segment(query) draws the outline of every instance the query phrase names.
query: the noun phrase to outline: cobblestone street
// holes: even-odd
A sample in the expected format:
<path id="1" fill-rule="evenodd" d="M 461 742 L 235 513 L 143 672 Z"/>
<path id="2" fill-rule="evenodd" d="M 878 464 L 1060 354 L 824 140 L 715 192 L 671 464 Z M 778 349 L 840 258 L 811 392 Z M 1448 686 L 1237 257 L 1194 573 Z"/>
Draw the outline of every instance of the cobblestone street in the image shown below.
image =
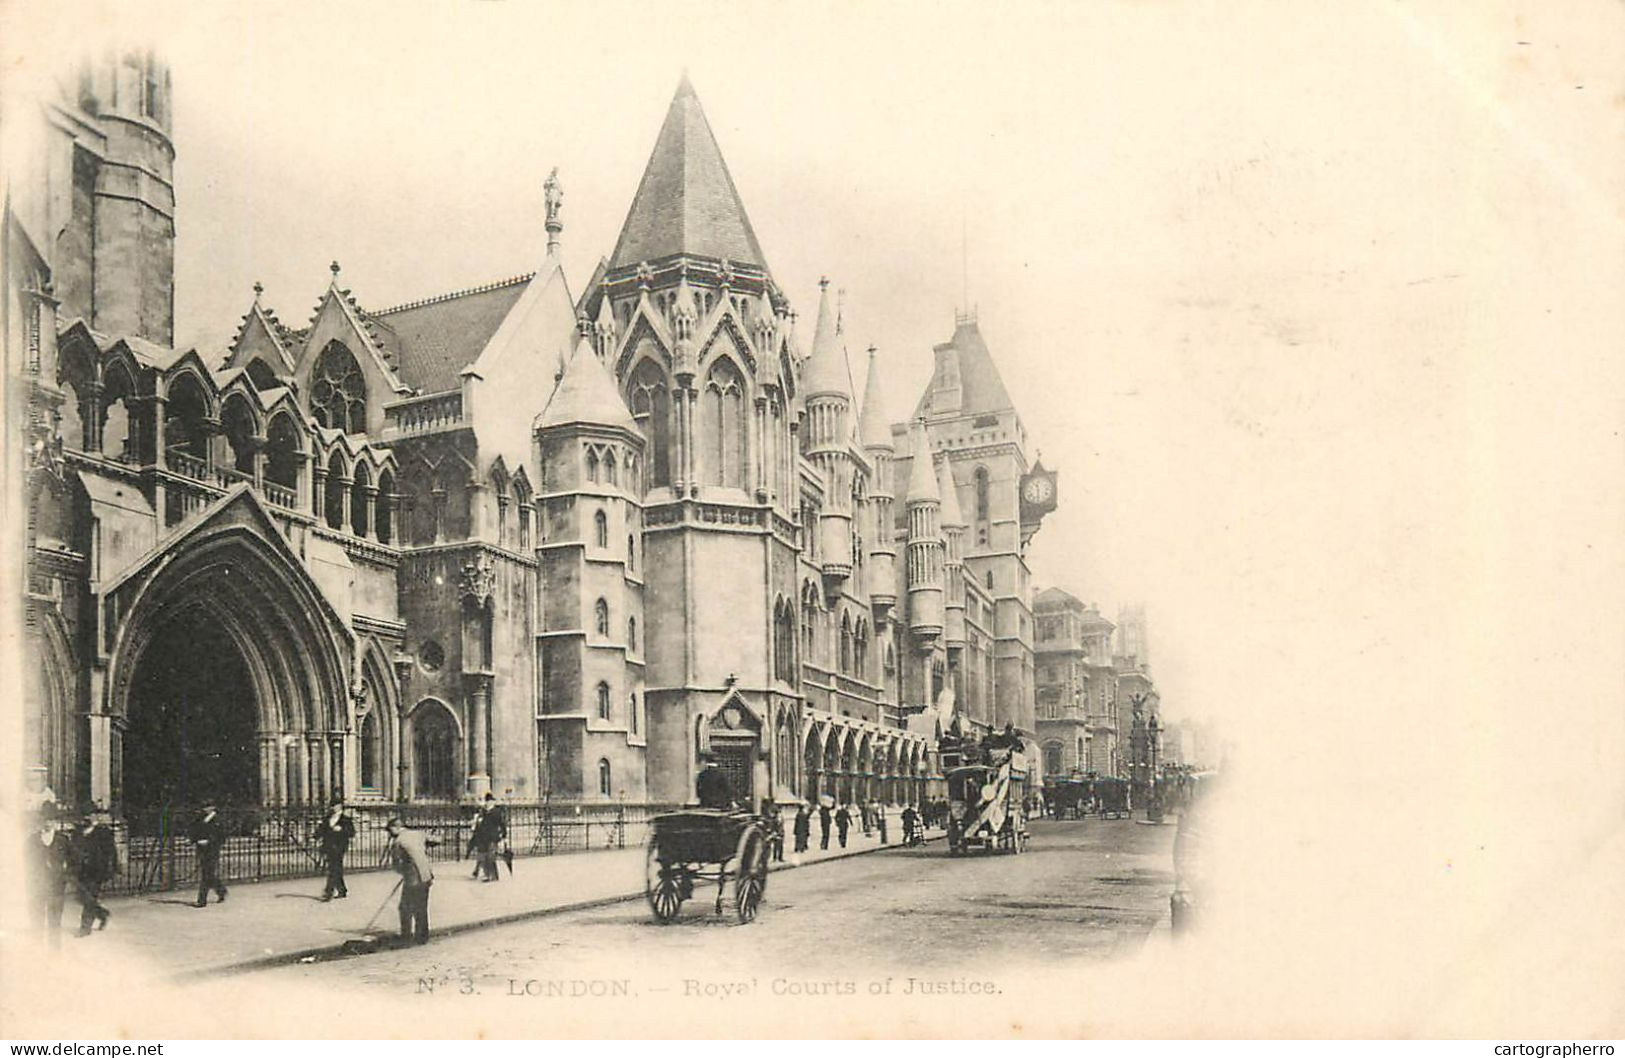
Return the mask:
<path id="1" fill-rule="evenodd" d="M 917 850 L 892 849 L 843 861 L 772 874 L 761 916 L 753 925 L 738 926 L 731 913 L 713 914 L 713 891 L 701 885 L 676 922 L 661 927 L 642 899 L 457 934 L 429 945 L 267 970 L 257 976 L 325 985 L 355 984 L 382 993 L 420 992 L 427 987 L 492 994 L 560 992 L 583 987 L 626 987 L 633 993 L 682 992 L 696 978 L 706 983 L 755 979 L 757 988 L 809 986 L 860 967 L 866 975 L 891 974 L 901 989 L 908 978 L 937 978 L 982 966 L 1016 969 L 1035 959 L 1052 966 L 1071 958 L 1102 959 L 1134 953 L 1165 916 L 1172 883 L 1169 854 L 1175 827 L 1093 819 L 1083 822 L 1035 822 L 1030 850 L 1023 856 L 983 855 L 954 859 L 940 841 Z"/>

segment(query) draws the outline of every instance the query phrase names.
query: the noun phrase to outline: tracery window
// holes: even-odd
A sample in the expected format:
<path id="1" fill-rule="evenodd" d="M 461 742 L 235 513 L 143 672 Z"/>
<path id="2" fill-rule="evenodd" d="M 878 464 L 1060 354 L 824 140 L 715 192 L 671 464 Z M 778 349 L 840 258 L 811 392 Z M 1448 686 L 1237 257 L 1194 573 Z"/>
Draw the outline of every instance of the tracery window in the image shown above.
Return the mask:
<path id="1" fill-rule="evenodd" d="M 706 463 L 704 472 L 707 483 L 741 488 L 745 487 L 745 438 L 746 426 L 744 384 L 740 373 L 730 360 L 724 358 L 716 361 L 709 371 L 702 401 L 701 441 Z"/>
<path id="2" fill-rule="evenodd" d="M 311 413 L 322 426 L 341 430 L 346 433 L 360 433 L 365 431 L 366 390 L 364 377 L 355 358 L 341 342 L 334 340 L 328 344 L 318 359 L 311 377 L 310 400 Z"/>
<path id="3" fill-rule="evenodd" d="M 597 633 L 601 636 L 608 636 L 610 619 L 608 602 L 601 597 L 595 604 L 595 626 Z"/>
<path id="4" fill-rule="evenodd" d="M 651 359 L 644 359 L 634 371 L 628 384 L 629 405 L 634 419 L 642 431 L 648 446 L 648 460 L 647 483 L 651 488 L 670 485 L 670 421 L 669 388 L 664 375 L 659 366 Z"/>
<path id="5" fill-rule="evenodd" d="M 606 721 L 610 719 L 610 691 L 607 682 L 600 682 L 596 687 L 597 709 L 599 718 Z"/>

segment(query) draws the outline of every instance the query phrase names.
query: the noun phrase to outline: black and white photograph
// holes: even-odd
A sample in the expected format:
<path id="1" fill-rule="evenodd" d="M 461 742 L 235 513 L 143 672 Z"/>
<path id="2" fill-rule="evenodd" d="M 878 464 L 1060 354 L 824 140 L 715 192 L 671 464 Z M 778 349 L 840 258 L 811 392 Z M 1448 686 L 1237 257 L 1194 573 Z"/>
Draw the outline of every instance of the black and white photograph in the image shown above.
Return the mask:
<path id="1" fill-rule="evenodd" d="M 0 4 L 5 583 L 0 804 L 8 817 L 0 1037 L 19 1040 L 810 1038 L 1611 1040 L 1625 1034 L 1625 444 L 1625 8 L 1613 3 L 753 3 L 8 3 Z"/>

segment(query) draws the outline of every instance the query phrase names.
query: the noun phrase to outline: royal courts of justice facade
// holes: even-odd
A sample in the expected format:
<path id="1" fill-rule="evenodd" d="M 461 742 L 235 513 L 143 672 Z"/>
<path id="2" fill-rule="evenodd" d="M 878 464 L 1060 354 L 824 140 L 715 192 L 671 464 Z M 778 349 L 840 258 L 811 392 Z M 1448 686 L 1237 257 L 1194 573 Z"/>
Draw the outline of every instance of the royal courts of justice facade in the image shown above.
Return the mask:
<path id="1" fill-rule="evenodd" d="M 886 419 L 884 357 L 849 347 L 832 293 L 821 283 L 809 329 L 773 276 L 691 84 L 678 86 L 615 245 L 579 289 L 561 271 L 562 185 L 550 177 L 536 272 L 389 308 L 358 304 L 335 264 L 308 324 L 292 328 L 255 291 L 229 349 L 176 349 L 173 333 L 175 203 L 169 72 L 149 55 L 96 63 L 39 108 L 38 172 L 7 185 L 4 322 L 17 485 L 27 502 L 25 764 L 59 800 L 132 810 L 204 801 L 297 806 L 340 792 L 358 801 L 441 801 L 483 796 L 681 803 L 703 758 L 717 759 L 743 799 L 919 799 L 937 771 L 936 735 L 950 724 L 1036 733 L 1032 593 L 1025 546 L 1054 502 L 1055 475 L 1029 463 L 1027 435 L 973 316 L 959 315 L 908 423 Z"/>

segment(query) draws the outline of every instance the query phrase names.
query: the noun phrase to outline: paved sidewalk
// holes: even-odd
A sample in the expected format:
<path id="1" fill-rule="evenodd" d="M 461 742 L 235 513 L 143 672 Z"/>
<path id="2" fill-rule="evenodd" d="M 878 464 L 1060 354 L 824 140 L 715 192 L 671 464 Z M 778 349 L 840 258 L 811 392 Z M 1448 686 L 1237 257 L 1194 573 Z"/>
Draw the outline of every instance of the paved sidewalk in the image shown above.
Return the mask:
<path id="1" fill-rule="evenodd" d="M 374 870 L 348 875 L 348 899 L 320 902 L 321 877 L 232 885 L 226 902 L 195 909 L 193 889 L 106 900 L 113 917 L 106 931 L 75 939 L 70 928 L 62 943 L 79 947 L 108 945 L 141 954 L 175 977 L 203 977 L 296 961 L 305 957 L 334 954 L 349 942 L 398 933 L 399 923 L 393 891 L 398 876 L 392 871 Z M 571 909 L 643 898 L 646 849 L 639 846 L 618 850 L 516 858 L 511 876 L 503 866 L 500 883 L 483 883 L 472 879 L 473 860 L 437 862 L 430 908 L 431 930 L 437 936 Z M 843 850 L 832 835 L 829 851 L 819 851 L 815 824 L 811 851 L 797 859 L 792 853 L 774 869 L 794 868 L 895 847 L 900 826 L 891 827 L 892 845 L 881 847 L 877 835 L 866 838 L 855 827 Z M 71 897 L 63 923 L 77 926 L 78 907 Z M 383 906 L 369 930 L 367 922 Z"/>

